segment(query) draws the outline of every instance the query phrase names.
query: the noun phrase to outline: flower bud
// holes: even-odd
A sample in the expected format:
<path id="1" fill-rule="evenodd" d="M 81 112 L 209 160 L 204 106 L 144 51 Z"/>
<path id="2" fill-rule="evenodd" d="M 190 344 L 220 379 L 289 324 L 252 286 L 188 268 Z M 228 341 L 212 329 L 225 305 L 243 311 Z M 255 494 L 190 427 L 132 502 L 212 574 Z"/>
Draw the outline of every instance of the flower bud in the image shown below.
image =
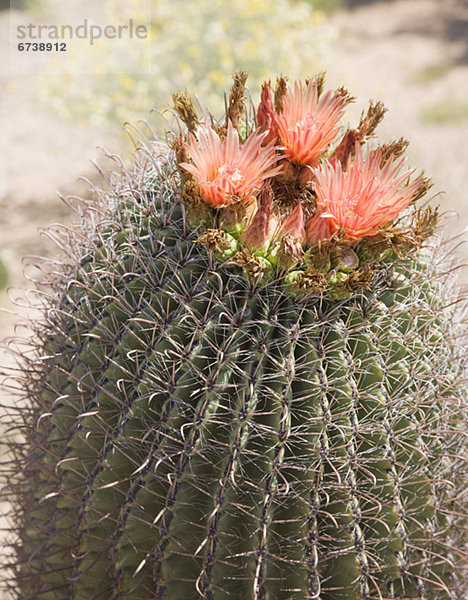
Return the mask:
<path id="1" fill-rule="evenodd" d="M 273 142 L 276 142 L 279 136 L 275 121 L 275 116 L 273 104 L 271 96 L 270 86 L 270 82 L 265 82 L 262 86 L 261 99 L 257 111 L 257 122 L 261 131 L 270 131 L 263 141 L 263 145 Z"/>
<path id="2" fill-rule="evenodd" d="M 295 208 L 289 216 L 285 220 L 282 225 L 278 234 L 278 239 L 281 239 L 286 236 L 290 236 L 296 239 L 302 243 L 306 237 L 306 233 L 304 223 L 304 216 L 301 202 L 298 203 Z"/>
<path id="3" fill-rule="evenodd" d="M 260 192 L 258 199 L 258 208 L 250 224 L 242 233 L 242 240 L 247 247 L 252 250 L 259 249 L 265 246 L 272 236 L 277 226 L 277 221 L 271 211 L 272 197 L 272 191 L 270 185 L 265 185 Z"/>

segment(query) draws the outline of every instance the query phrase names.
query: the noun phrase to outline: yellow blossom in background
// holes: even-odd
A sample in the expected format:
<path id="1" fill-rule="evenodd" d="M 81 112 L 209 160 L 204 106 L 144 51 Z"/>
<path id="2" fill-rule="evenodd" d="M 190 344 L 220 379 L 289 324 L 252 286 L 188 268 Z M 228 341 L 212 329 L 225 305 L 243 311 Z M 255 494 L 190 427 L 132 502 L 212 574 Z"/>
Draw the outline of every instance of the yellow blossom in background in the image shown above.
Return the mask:
<path id="1" fill-rule="evenodd" d="M 329 53 L 335 34 L 322 12 L 313 8 L 313 2 L 300 0 L 202 0 L 195 2 L 180 0 L 104 0 L 102 7 L 105 24 L 117 25 L 132 22 L 147 26 L 148 38 L 144 41 L 132 39 L 99 39 L 92 46 L 86 43 L 70 44 L 66 60 L 57 61 L 43 78 L 40 88 L 40 98 L 64 117 L 102 125 L 149 118 L 152 107 L 160 109 L 169 108 L 172 91 L 189 88 L 216 112 L 223 111 L 223 90 L 232 70 L 243 69 L 249 72 L 248 86 L 257 91 L 263 79 L 286 72 L 292 79 L 315 73 L 322 68 L 324 55 Z"/>

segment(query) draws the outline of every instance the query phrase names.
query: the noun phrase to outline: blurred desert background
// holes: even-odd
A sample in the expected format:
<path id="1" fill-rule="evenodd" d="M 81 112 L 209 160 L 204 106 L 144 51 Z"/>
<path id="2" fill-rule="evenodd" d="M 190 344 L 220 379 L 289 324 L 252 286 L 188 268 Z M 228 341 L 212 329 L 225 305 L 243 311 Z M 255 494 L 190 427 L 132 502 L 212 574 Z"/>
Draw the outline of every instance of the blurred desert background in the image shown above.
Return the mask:
<path id="1" fill-rule="evenodd" d="M 281 73 L 300 78 L 325 70 L 329 87 L 346 86 L 357 99 L 348 114 L 352 126 L 371 98 L 383 100 L 389 111 L 377 134 L 385 141 L 403 136 L 409 140 L 409 163 L 432 177 L 435 185 L 428 196 L 450 217 L 445 235 L 461 235 L 468 221 L 468 0 L 199 0 L 130 0 L 100 3 L 101 15 L 96 15 L 96 3 L 90 1 L 26 0 L 13 10 L 0 3 L 0 84 L 0 296 L 0 340 L 23 334 L 14 324 L 22 319 L 13 313 L 24 311 L 13 303 L 30 284 L 23 273 L 30 274 L 34 256 L 58 257 L 60 252 L 42 230 L 55 221 L 72 225 L 75 215 L 56 194 L 90 197 L 89 183 L 104 184 L 92 162 L 97 160 L 105 173 L 114 168 L 102 149 L 131 161 L 131 147 L 122 122 L 146 119 L 157 129 L 162 121 L 150 109 L 169 107 L 170 92 L 185 87 L 197 92 L 208 107 L 222 106 L 223 87 L 229 84 L 231 71 L 242 67 L 251 73 L 249 84 L 253 94 L 261 80 Z M 65 60 L 44 52 L 28 53 L 26 68 L 16 68 L 15 57 L 7 55 L 16 50 L 10 34 L 10 15 L 13 23 L 75 23 L 84 18 L 104 18 L 108 24 L 130 18 L 149 27 L 151 36 L 143 51 L 135 42 L 119 49 L 115 41 L 71 48 Z M 6 404 L 13 402 L 6 376 L 13 359 L 0 348 L 0 377 L 6 384 L 2 392 Z M 0 579 L 8 579 L 7 560 L 0 558 Z M 463 245 L 458 249 L 459 265 L 467 261 L 467 252 Z M 8 457 L 0 445 L 5 477 Z M 0 423 L 0 444 L 8 433 Z M 468 272 L 461 269 L 461 281 L 468 281 Z"/>

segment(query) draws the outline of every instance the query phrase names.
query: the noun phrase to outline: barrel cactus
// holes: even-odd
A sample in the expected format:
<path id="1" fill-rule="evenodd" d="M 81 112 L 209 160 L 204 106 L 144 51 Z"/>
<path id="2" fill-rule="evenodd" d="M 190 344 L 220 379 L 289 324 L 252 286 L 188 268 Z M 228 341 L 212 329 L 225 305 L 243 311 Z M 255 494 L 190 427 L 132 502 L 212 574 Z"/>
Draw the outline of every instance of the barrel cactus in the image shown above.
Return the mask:
<path id="1" fill-rule="evenodd" d="M 414 207 L 430 186 L 427 179 L 403 168 L 404 139 L 378 146 L 371 138 L 386 109 L 373 101 L 356 129 L 343 130 L 339 123 L 351 98 L 347 90 L 325 91 L 323 76 L 292 84 L 280 76 L 275 91 L 265 82 L 258 108 L 245 101 L 245 74 L 236 72 L 223 119 L 198 114 L 186 92 L 173 95 L 181 126 L 165 147 L 151 139 L 140 145 L 133 168 L 110 181 L 97 206 L 84 209 L 80 232 L 60 239 L 70 260 L 49 270 L 43 321 L 35 323 L 34 352 L 26 356 L 20 383 L 29 402 L 21 404 L 23 442 L 15 444 L 16 468 L 10 482 L 15 498 L 16 561 L 12 597 L 28 600 L 196 600 L 283 600 L 464 599 L 463 545 L 467 514 L 462 501 L 466 470 L 463 388 L 464 367 L 455 298 L 442 274 L 432 236 L 437 218 L 435 209 Z"/>

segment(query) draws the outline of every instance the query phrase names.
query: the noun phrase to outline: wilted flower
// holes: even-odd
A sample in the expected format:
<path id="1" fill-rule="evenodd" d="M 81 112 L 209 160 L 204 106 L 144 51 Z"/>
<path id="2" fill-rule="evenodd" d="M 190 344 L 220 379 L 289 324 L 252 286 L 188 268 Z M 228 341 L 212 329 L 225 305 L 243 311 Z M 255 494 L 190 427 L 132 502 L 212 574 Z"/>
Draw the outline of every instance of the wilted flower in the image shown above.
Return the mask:
<path id="1" fill-rule="evenodd" d="M 291 161 L 306 166 L 315 166 L 319 158 L 327 151 L 329 144 L 333 141 L 340 129 L 339 121 L 349 100 L 346 96 L 330 91 L 319 98 L 317 84 L 311 80 L 305 89 L 300 82 L 296 82 L 292 90 L 290 86 L 282 99 L 283 109 L 275 118 L 277 128 L 281 142 L 282 149 Z"/>
<path id="2" fill-rule="evenodd" d="M 401 171 L 403 159 L 395 163 L 392 156 L 383 164 L 383 156 L 381 148 L 369 152 L 365 161 L 360 145 L 356 144 L 354 157 L 349 156 L 345 171 L 339 161 L 324 161 L 319 168 L 313 170 L 315 178 L 315 190 L 317 197 L 317 214 L 307 223 L 307 238 L 310 243 L 315 243 L 322 239 L 328 239 L 339 229 L 343 229 L 344 239 L 350 241 L 357 241 L 363 237 L 377 234 L 382 226 L 394 220 L 412 201 L 421 183 L 420 178 L 409 184 L 410 170 Z"/>
<path id="3" fill-rule="evenodd" d="M 190 135 L 190 143 L 185 146 L 193 163 L 179 163 L 182 167 L 195 176 L 197 180 L 202 200 L 212 207 L 220 208 L 238 201 L 246 201 L 255 195 L 262 185 L 264 180 L 277 174 L 281 167 L 273 167 L 279 158 L 273 145 L 261 146 L 269 132 L 261 133 L 257 130 L 241 145 L 238 133 L 234 127 L 229 122 L 226 136 L 222 141 L 216 132 L 208 125 L 200 126 L 197 131 L 197 136 Z"/>

